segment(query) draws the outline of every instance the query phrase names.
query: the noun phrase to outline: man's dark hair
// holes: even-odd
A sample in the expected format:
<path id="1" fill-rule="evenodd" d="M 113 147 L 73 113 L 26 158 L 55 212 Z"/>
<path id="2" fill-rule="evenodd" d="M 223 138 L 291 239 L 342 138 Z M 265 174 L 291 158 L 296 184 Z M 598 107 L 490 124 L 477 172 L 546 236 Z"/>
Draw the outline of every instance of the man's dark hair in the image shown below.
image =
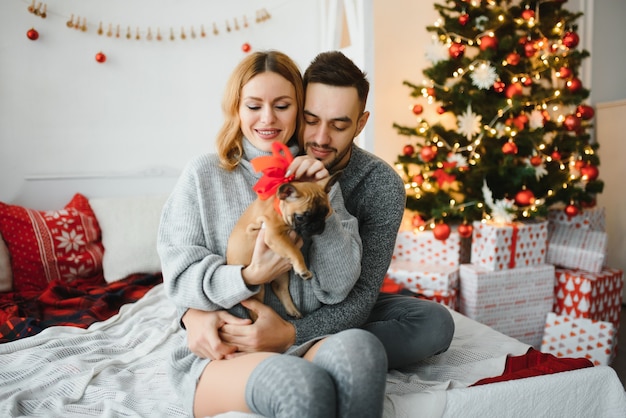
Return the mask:
<path id="1" fill-rule="evenodd" d="M 362 71 L 347 57 L 342 52 L 336 51 L 329 51 L 318 54 L 311 63 L 306 70 L 303 77 L 305 92 L 309 83 L 317 83 L 339 87 L 353 87 L 357 89 L 358 96 L 364 111 L 369 91 L 369 82 L 366 77 L 366 73 Z"/>

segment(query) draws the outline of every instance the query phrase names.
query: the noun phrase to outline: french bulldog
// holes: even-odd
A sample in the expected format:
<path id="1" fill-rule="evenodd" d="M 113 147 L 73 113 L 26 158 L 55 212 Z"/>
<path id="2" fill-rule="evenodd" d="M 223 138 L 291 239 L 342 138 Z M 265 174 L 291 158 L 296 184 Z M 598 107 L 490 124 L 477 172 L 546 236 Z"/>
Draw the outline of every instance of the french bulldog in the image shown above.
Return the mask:
<path id="1" fill-rule="evenodd" d="M 277 188 L 274 199 L 262 199 L 258 197 L 246 209 L 234 227 L 229 238 L 226 255 L 227 264 L 246 265 L 250 263 L 256 239 L 261 228 L 265 228 L 265 244 L 277 254 L 288 259 L 291 263 L 295 272 L 304 280 L 310 279 L 312 274 L 306 265 L 302 253 L 289 236 L 290 231 L 294 231 L 301 237 L 305 239 L 324 232 L 326 218 L 332 213 L 328 194 L 333 184 L 338 180 L 339 172 L 316 182 L 305 182 L 293 181 L 282 184 Z M 293 301 L 289 292 L 289 274 L 285 273 L 271 282 L 272 289 L 283 305 L 290 316 L 297 318 L 303 317 Z M 260 292 L 253 296 L 263 303 L 266 289 L 262 284 Z M 250 310 L 251 320 L 256 321 L 256 314 Z"/>

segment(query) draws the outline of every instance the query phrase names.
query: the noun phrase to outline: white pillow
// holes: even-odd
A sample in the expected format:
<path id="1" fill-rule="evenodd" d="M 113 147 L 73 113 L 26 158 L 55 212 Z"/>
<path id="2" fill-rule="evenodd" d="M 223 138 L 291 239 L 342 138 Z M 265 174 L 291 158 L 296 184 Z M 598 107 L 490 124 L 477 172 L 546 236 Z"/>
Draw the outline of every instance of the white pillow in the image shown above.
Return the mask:
<path id="1" fill-rule="evenodd" d="M 168 196 L 163 194 L 156 196 L 125 197 L 109 198 L 91 198 L 89 203 L 95 214 L 102 232 L 102 242 L 104 247 L 103 264 L 103 271 L 106 282 L 110 283 L 127 277 L 132 274 L 143 273 L 156 273 L 161 272 L 161 264 L 156 248 L 157 235 L 162 209 Z"/>
<path id="2" fill-rule="evenodd" d="M 0 292 L 7 292 L 12 290 L 13 279 L 10 256 L 8 248 L 4 240 L 0 234 Z"/>

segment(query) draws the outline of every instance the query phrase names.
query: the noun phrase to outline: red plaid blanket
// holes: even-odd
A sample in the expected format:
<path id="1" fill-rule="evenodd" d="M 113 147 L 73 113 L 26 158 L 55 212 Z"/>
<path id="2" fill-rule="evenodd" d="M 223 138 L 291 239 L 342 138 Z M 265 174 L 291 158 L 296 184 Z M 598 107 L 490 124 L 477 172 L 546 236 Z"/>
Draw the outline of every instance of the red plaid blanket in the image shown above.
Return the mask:
<path id="1" fill-rule="evenodd" d="M 82 328 L 86 328 L 94 322 L 106 320 L 118 312 L 122 305 L 138 301 L 149 289 L 162 282 L 162 274 L 134 274 L 122 280 L 111 283 L 106 283 L 103 278 L 96 280 L 90 278 L 83 281 L 79 279 L 69 284 L 53 280 L 43 292 L 28 292 L 20 293 L 14 292 L 0 293 L 0 343 L 8 342 L 34 335 L 51 326 L 74 326 Z"/>

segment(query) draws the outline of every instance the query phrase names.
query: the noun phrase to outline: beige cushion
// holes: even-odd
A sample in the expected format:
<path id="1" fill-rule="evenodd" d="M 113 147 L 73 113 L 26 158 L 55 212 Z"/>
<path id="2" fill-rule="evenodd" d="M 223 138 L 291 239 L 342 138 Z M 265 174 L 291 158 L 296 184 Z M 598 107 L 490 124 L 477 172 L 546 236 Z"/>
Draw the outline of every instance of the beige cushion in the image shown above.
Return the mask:
<path id="1" fill-rule="evenodd" d="M 103 264 L 104 279 L 109 283 L 125 278 L 132 274 L 161 272 L 161 264 L 156 248 L 156 242 L 162 208 L 167 198 L 166 194 L 156 196 L 125 197 L 109 198 L 92 198 L 89 202 L 99 223 L 102 234 L 102 242 L 104 247 Z"/>

